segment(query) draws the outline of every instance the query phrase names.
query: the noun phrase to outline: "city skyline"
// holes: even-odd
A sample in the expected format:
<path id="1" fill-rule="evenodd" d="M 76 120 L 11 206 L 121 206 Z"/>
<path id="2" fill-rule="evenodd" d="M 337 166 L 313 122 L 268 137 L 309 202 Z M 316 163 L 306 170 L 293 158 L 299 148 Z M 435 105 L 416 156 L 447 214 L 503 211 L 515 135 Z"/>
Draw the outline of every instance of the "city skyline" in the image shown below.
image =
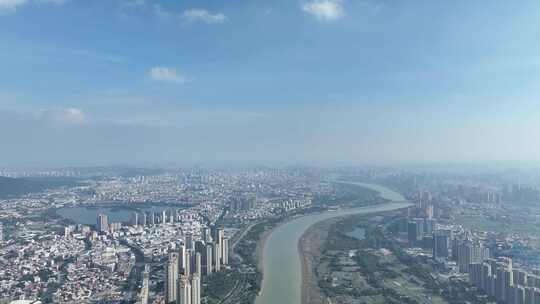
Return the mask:
<path id="1" fill-rule="evenodd" d="M 540 130 L 540 0 L 521 1 L 263 0 L 0 0 L 0 277 L 0 304 L 239 304 L 408 303 L 540 304 L 540 142 L 534 137 Z"/>
<path id="2" fill-rule="evenodd" d="M 435 303 L 472 302 L 481 304 L 514 303 L 534 304 L 540 301 L 539 217 L 540 175 L 532 168 L 480 173 L 405 170 L 400 168 L 365 168 L 275 167 L 212 169 L 191 168 L 163 170 L 126 170 L 102 167 L 82 172 L 73 169 L 39 172 L 10 172 L 17 177 L 0 179 L 0 266 L 0 303 L 94 303 L 105 301 L 142 304 L 251 303 L 320 303 L 326 299 L 334 303 L 360 301 L 371 303 L 422 303 L 430 299 Z"/>
<path id="3" fill-rule="evenodd" d="M 0 75 L 0 112 L 1 166 L 14 165 L 44 166 L 129 164 L 240 163 L 376 164 L 449 161 L 539 161 L 540 146 L 530 135 L 540 131 L 538 120 L 538 22 L 540 4 L 534 0 L 512 3 L 505 1 L 478 2 L 460 1 L 453 3 L 332 0 L 250 2 L 117 0 L 113 1 L 45 0 L 0 0 L 0 62 L 6 72 Z"/>

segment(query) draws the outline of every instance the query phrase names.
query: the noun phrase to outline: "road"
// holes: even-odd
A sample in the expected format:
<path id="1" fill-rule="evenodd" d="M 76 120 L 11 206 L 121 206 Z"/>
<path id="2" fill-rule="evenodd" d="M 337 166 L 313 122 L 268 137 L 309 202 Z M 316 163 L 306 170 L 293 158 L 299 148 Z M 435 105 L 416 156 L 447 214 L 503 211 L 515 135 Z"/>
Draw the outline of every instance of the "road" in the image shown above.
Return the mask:
<path id="1" fill-rule="evenodd" d="M 240 263 L 243 263 L 243 258 L 235 253 L 235 248 L 240 241 L 245 235 L 250 230 L 256 225 L 260 223 L 261 223 L 261 221 L 257 221 L 244 228 L 238 237 L 234 240 L 230 249 L 233 254 L 234 257 L 239 260 Z"/>

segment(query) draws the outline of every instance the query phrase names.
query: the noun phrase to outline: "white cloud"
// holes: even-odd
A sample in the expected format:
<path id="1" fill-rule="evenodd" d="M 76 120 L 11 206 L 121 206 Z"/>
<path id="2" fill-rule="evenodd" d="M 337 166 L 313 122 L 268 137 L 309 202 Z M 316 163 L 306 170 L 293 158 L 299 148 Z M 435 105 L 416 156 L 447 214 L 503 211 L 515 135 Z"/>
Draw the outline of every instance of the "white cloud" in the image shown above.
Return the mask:
<path id="1" fill-rule="evenodd" d="M 155 3 L 153 7 L 154 12 L 159 19 L 164 20 L 168 20 L 173 14 L 165 9 L 158 3 Z"/>
<path id="2" fill-rule="evenodd" d="M 28 0 L 0 0 L 0 10 L 15 10 L 19 7 L 28 3 Z"/>
<path id="3" fill-rule="evenodd" d="M 140 8 L 145 6 L 146 5 L 146 1 L 144 0 L 124 0 L 120 2 L 120 5 L 125 8 Z"/>
<path id="4" fill-rule="evenodd" d="M 87 121 L 87 117 L 85 113 L 81 110 L 77 108 L 67 108 L 63 109 L 54 109 L 44 110 L 37 113 L 37 117 L 46 122 L 51 123 L 65 125 L 63 124 L 78 125 L 85 124 Z"/>
<path id="5" fill-rule="evenodd" d="M 70 0 L 0 0 L 0 11 L 14 11 L 18 9 L 18 8 L 28 4 L 40 4 L 55 5 L 60 6 L 64 4 Z"/>
<path id="6" fill-rule="evenodd" d="M 189 22 L 195 22 L 199 21 L 208 24 L 215 24 L 222 23 L 226 21 L 226 16 L 222 13 L 212 14 L 206 10 L 202 9 L 191 9 L 183 12 L 181 16 L 182 19 Z"/>
<path id="7" fill-rule="evenodd" d="M 307 13 L 313 15 L 317 18 L 321 20 L 331 21 L 332 20 L 337 20 L 345 15 L 343 6 L 341 0 L 314 0 L 307 2 L 302 5 L 302 10 Z"/>
<path id="8" fill-rule="evenodd" d="M 58 5 L 59 6 L 63 5 L 69 1 L 70 0 L 33 0 L 37 3 L 46 4 Z"/>
<path id="9" fill-rule="evenodd" d="M 79 124 L 84 123 L 87 121 L 85 113 L 81 110 L 76 108 L 70 108 L 63 110 L 61 113 L 61 119 L 65 122 Z"/>
<path id="10" fill-rule="evenodd" d="M 187 80 L 185 76 L 177 73 L 175 69 L 159 66 L 157 66 L 150 69 L 149 74 L 150 78 L 156 81 L 174 83 L 183 83 Z"/>

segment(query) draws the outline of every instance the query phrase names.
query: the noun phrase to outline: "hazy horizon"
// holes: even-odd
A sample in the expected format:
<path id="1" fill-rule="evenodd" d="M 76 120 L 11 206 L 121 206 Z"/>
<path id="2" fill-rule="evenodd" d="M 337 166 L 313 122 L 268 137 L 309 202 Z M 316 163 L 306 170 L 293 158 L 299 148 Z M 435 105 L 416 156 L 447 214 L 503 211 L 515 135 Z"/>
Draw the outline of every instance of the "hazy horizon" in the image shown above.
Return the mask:
<path id="1" fill-rule="evenodd" d="M 538 99 L 540 95 L 540 1 L 443 2 L 423 1 L 414 2 L 333 0 L 273 1 L 187 1 L 127 0 L 89 1 L 67 0 L 0 0 L 0 62 L 4 72 L 0 74 L 0 166 L 156 165 L 209 163 L 260 164 L 335 164 L 340 165 L 504 162 L 540 162 L 540 142 L 534 138 L 540 131 Z"/>

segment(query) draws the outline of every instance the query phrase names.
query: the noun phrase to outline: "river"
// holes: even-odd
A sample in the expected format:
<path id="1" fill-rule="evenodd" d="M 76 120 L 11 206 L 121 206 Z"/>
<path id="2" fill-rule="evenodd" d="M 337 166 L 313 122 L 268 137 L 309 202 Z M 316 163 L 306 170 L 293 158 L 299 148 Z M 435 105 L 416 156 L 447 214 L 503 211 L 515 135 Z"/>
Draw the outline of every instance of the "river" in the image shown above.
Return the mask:
<path id="1" fill-rule="evenodd" d="M 407 207 L 411 204 L 400 194 L 388 188 L 378 185 L 354 182 L 345 182 L 347 183 L 354 184 L 377 191 L 381 197 L 389 200 L 389 203 L 379 205 L 333 211 L 299 217 L 284 224 L 279 226 L 271 233 L 266 242 L 263 251 L 263 269 L 264 273 L 262 285 L 261 293 L 256 300 L 256 304 L 301 304 L 302 273 L 300 257 L 298 250 L 298 245 L 300 238 L 307 229 L 314 224 L 323 220 L 334 217 L 354 214 L 371 213 L 395 210 Z"/>

